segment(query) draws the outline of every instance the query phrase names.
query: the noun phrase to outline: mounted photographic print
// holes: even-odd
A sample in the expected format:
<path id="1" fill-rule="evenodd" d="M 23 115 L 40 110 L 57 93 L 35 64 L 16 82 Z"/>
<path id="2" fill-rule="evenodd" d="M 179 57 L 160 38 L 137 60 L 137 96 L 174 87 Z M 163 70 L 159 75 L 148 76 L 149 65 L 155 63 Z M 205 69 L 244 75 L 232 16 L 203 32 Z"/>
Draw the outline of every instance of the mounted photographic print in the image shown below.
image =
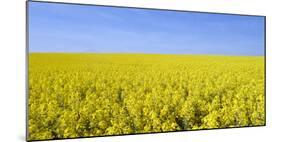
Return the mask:
<path id="1" fill-rule="evenodd" d="M 265 16 L 182 11 L 163 9 L 153 9 L 80 4 L 27 1 L 27 67 L 28 73 L 27 86 L 27 141 L 44 140 L 124 135 L 212 129 L 260 126 L 265 126 Z"/>

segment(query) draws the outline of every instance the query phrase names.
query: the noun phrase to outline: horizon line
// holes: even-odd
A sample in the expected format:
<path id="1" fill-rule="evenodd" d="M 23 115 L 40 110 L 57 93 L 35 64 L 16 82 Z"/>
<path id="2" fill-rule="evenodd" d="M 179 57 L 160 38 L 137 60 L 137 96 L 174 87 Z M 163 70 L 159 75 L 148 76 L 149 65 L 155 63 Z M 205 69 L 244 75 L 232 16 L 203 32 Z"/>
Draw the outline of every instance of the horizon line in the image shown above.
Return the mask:
<path id="1" fill-rule="evenodd" d="M 143 54 L 154 55 L 152 54 L 161 55 L 188 55 L 207 56 L 205 55 L 210 56 L 250 56 L 265 57 L 265 55 L 236 55 L 228 54 L 230 55 L 226 54 L 195 54 L 197 53 L 193 54 L 177 53 L 145 53 L 129 52 L 27 52 L 30 54 L 34 53 L 37 54 Z"/>

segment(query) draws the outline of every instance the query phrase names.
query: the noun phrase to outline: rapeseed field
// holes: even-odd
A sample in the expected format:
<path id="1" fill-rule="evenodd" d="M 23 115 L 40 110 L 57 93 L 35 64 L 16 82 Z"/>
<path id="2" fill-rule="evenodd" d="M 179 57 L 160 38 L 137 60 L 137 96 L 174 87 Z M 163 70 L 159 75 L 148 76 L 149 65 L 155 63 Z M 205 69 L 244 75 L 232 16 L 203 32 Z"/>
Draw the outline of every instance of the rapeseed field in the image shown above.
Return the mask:
<path id="1" fill-rule="evenodd" d="M 192 55 L 150 54 L 114 54 L 80 53 L 29 53 L 29 60 L 28 129 L 28 139 L 33 140 L 113 135 L 159 132 L 221 128 L 265 125 L 264 90 L 265 71 L 264 66 L 264 56 L 238 56 Z"/>

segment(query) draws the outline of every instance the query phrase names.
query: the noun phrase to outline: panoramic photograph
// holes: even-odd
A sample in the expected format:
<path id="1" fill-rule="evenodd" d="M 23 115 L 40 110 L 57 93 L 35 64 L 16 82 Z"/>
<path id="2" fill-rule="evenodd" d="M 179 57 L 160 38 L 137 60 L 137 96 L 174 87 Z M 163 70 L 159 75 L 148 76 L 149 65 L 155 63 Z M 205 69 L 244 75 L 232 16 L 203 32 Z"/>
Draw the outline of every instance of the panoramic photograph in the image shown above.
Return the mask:
<path id="1" fill-rule="evenodd" d="M 28 4 L 28 78 L 27 111 L 27 140 L 43 140 L 138 134 L 183 131 L 260 126 L 265 126 L 265 17 L 261 16 L 238 15 L 165 10 L 102 6 L 38 2 L 30 2 Z"/>

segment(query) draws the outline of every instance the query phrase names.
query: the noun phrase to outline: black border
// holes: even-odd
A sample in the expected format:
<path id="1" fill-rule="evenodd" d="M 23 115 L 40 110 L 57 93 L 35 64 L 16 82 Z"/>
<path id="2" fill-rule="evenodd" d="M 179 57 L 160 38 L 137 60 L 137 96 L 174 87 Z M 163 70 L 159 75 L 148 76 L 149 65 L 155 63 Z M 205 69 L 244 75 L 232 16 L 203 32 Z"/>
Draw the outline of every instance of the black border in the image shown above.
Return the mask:
<path id="1" fill-rule="evenodd" d="M 28 118 L 29 112 L 28 102 L 29 98 L 29 1 L 27 0 L 25 4 L 26 12 L 25 16 L 26 20 L 25 22 L 26 26 L 25 24 L 26 29 L 25 33 L 26 37 L 26 50 L 25 48 L 26 55 L 25 60 L 26 70 L 25 68 L 26 76 L 26 82 L 25 80 L 26 86 L 26 92 L 25 97 L 26 95 L 26 103 L 25 101 L 26 108 L 25 106 L 26 111 L 25 122 L 26 120 L 25 131 L 26 129 L 25 136 L 26 141 L 28 141 L 28 134 L 29 136 L 28 129 L 28 124 L 29 116 Z"/>
<path id="2" fill-rule="evenodd" d="M 26 56 L 25 60 L 26 64 L 26 106 L 26 118 L 25 116 L 26 122 L 26 139 L 24 139 L 28 142 L 33 141 L 40 141 L 61 140 L 73 139 L 88 138 L 102 137 L 119 136 L 137 135 L 146 134 L 154 134 L 183 132 L 192 131 L 211 130 L 220 130 L 224 129 L 243 128 L 249 128 L 266 126 L 266 16 L 262 15 L 237 14 L 230 13 L 210 12 L 195 11 L 181 10 L 164 9 L 156 8 L 145 8 L 139 7 L 119 6 L 110 5 L 90 4 L 79 3 L 63 2 L 44 1 L 36 0 L 26 0 Z M 149 10 L 160 10 L 165 11 L 186 12 L 200 13 L 207 14 L 216 14 L 229 15 L 244 16 L 259 17 L 263 17 L 264 19 L 264 115 L 264 125 L 257 125 L 249 126 L 235 127 L 215 128 L 210 128 L 200 129 L 190 130 L 170 131 L 158 132 L 138 133 L 129 134 L 115 135 L 108 135 L 92 136 L 82 137 L 64 138 L 46 139 L 28 140 L 28 112 L 29 86 L 29 34 L 29 2 L 47 3 L 58 4 L 81 5 L 79 6 L 99 6 L 103 7 L 124 8 L 140 9 Z"/>

